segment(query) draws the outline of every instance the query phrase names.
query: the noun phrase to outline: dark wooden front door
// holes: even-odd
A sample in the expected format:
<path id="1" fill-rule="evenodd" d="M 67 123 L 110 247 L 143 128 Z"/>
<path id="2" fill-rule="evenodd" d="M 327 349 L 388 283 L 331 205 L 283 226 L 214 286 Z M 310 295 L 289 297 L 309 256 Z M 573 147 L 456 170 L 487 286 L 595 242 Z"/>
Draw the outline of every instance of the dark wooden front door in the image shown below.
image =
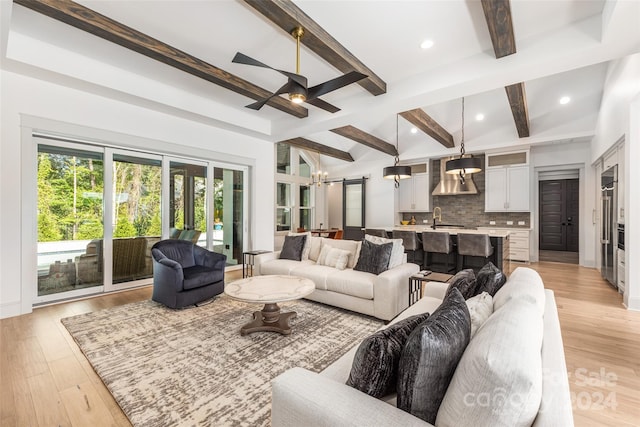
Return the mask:
<path id="1" fill-rule="evenodd" d="M 540 221 L 539 244 L 539 250 L 571 251 L 578 252 L 579 234 L 579 179 L 565 179 L 563 180 L 539 181 L 540 207 L 539 215 Z"/>
<path id="2" fill-rule="evenodd" d="M 343 181 L 343 238 L 351 240 L 360 240 L 364 237 L 365 219 L 365 179 L 347 180 Z"/>

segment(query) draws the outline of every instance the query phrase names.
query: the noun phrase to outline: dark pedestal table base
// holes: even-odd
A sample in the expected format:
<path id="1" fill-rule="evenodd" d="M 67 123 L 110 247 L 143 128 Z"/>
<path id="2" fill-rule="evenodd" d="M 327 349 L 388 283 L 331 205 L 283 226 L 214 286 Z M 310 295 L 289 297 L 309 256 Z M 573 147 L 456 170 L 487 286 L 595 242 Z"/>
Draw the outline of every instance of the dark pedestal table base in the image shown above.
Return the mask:
<path id="1" fill-rule="evenodd" d="M 290 335 L 291 331 L 290 320 L 296 318 L 296 313 L 294 312 L 281 313 L 280 308 L 277 303 L 264 304 L 262 311 L 256 311 L 252 314 L 254 320 L 243 326 L 240 331 L 242 336 L 255 332 L 277 332 L 283 335 Z"/>

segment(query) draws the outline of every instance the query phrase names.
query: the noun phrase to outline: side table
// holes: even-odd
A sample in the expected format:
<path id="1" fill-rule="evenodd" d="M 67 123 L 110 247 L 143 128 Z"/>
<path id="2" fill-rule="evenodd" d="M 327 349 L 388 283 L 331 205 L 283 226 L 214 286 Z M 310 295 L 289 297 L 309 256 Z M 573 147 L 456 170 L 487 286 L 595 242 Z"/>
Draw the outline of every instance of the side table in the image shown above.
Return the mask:
<path id="1" fill-rule="evenodd" d="M 424 293 L 424 284 L 427 282 L 440 282 L 445 283 L 454 276 L 453 275 L 434 272 L 428 270 L 424 270 L 409 277 L 409 305 L 413 304 L 423 297 Z"/>
<path id="2" fill-rule="evenodd" d="M 253 276 L 254 257 L 257 255 L 272 252 L 267 250 L 255 250 L 243 252 L 243 273 L 242 277 L 244 278 Z"/>

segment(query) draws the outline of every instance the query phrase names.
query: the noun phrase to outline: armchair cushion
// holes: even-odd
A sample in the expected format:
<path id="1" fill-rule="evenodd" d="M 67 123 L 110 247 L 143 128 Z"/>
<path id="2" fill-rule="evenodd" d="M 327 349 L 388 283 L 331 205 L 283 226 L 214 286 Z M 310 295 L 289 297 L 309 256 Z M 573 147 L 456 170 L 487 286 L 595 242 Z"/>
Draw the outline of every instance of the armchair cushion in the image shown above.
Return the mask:
<path id="1" fill-rule="evenodd" d="M 183 287 L 185 290 L 197 288 L 207 284 L 223 280 L 224 274 L 224 270 L 213 270 L 209 267 L 198 265 L 194 265 L 194 266 L 183 269 L 184 278 Z"/>

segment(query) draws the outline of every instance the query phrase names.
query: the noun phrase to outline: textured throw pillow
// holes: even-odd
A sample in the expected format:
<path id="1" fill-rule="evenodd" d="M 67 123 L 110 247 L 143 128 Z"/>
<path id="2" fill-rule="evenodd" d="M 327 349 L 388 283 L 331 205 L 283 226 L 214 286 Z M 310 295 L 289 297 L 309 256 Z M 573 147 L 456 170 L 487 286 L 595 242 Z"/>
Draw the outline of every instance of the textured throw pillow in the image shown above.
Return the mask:
<path id="1" fill-rule="evenodd" d="M 285 239 L 282 250 L 279 257 L 281 259 L 286 259 L 300 261 L 301 259 L 304 246 L 307 236 L 305 235 L 301 235 L 297 236 L 285 236 Z"/>
<path id="2" fill-rule="evenodd" d="M 357 263 L 354 268 L 354 270 L 372 273 L 377 275 L 387 270 L 388 268 L 390 258 L 393 244 L 391 243 L 379 244 L 381 245 L 375 244 L 363 238 L 359 257 Z"/>
<path id="3" fill-rule="evenodd" d="M 317 262 L 320 253 L 321 247 L 322 237 L 312 236 L 307 238 L 309 245 L 310 249 L 309 254 L 309 259 L 315 262 Z"/>
<path id="4" fill-rule="evenodd" d="M 496 293 L 505 283 L 507 279 L 501 270 L 496 267 L 493 263 L 490 262 L 483 266 L 476 275 L 476 282 L 475 295 L 479 294 L 483 292 L 488 292 L 493 297 Z"/>
<path id="5" fill-rule="evenodd" d="M 493 312 L 493 300 L 491 295 L 487 292 L 483 292 L 465 301 L 469 310 L 471 321 L 471 338 L 473 338 L 478 329 L 483 325 Z"/>
<path id="6" fill-rule="evenodd" d="M 367 235 L 365 233 L 365 239 L 371 242 L 376 244 L 393 243 L 393 246 L 389 262 L 388 268 L 390 269 L 395 267 L 404 263 L 404 248 L 402 239 L 389 239 L 377 236 Z"/>
<path id="7" fill-rule="evenodd" d="M 350 252 L 346 250 L 342 250 L 337 248 L 330 248 L 327 252 L 322 264 L 331 267 L 333 267 L 339 270 L 343 270 L 346 268 L 349 258 Z"/>
<path id="8" fill-rule="evenodd" d="M 470 315 L 463 296 L 457 288 L 453 288 L 445 297 L 441 305 L 432 313 L 430 317 L 415 329 L 408 338 L 402 353 L 399 366 L 397 389 L 397 407 L 434 425 L 437 413 L 458 363 L 470 339 Z"/>
<path id="9" fill-rule="evenodd" d="M 299 233 L 289 232 L 288 235 L 291 236 L 303 236 L 301 235 L 307 236 L 305 242 L 302 253 L 301 258 L 301 260 L 308 260 L 310 255 L 311 247 L 311 232 L 303 232 Z"/>
<path id="10" fill-rule="evenodd" d="M 373 334 L 362 341 L 354 357 L 349 377 L 346 384 L 374 397 L 380 398 L 395 391 L 397 379 L 398 365 L 403 348 L 411 332 L 420 324 L 428 318 L 429 312 L 409 317 Z"/>
<path id="11" fill-rule="evenodd" d="M 326 265 L 326 259 L 330 251 L 334 247 L 327 245 L 323 245 L 316 262 L 319 265 Z"/>
<path id="12" fill-rule="evenodd" d="M 531 426 L 539 410 L 542 398 L 543 369 L 541 351 L 543 336 L 543 319 L 538 314 L 534 305 L 524 300 L 512 300 L 499 310 L 496 310 L 470 342 L 460 361 L 438 412 L 435 425 L 442 427 L 472 426 L 476 427 L 511 426 Z"/>
<path id="13" fill-rule="evenodd" d="M 466 269 L 460 271 L 453 276 L 449 281 L 449 286 L 447 292 L 454 288 L 458 288 L 465 300 L 473 296 L 476 288 L 476 280 L 475 275 L 472 269 Z"/>

